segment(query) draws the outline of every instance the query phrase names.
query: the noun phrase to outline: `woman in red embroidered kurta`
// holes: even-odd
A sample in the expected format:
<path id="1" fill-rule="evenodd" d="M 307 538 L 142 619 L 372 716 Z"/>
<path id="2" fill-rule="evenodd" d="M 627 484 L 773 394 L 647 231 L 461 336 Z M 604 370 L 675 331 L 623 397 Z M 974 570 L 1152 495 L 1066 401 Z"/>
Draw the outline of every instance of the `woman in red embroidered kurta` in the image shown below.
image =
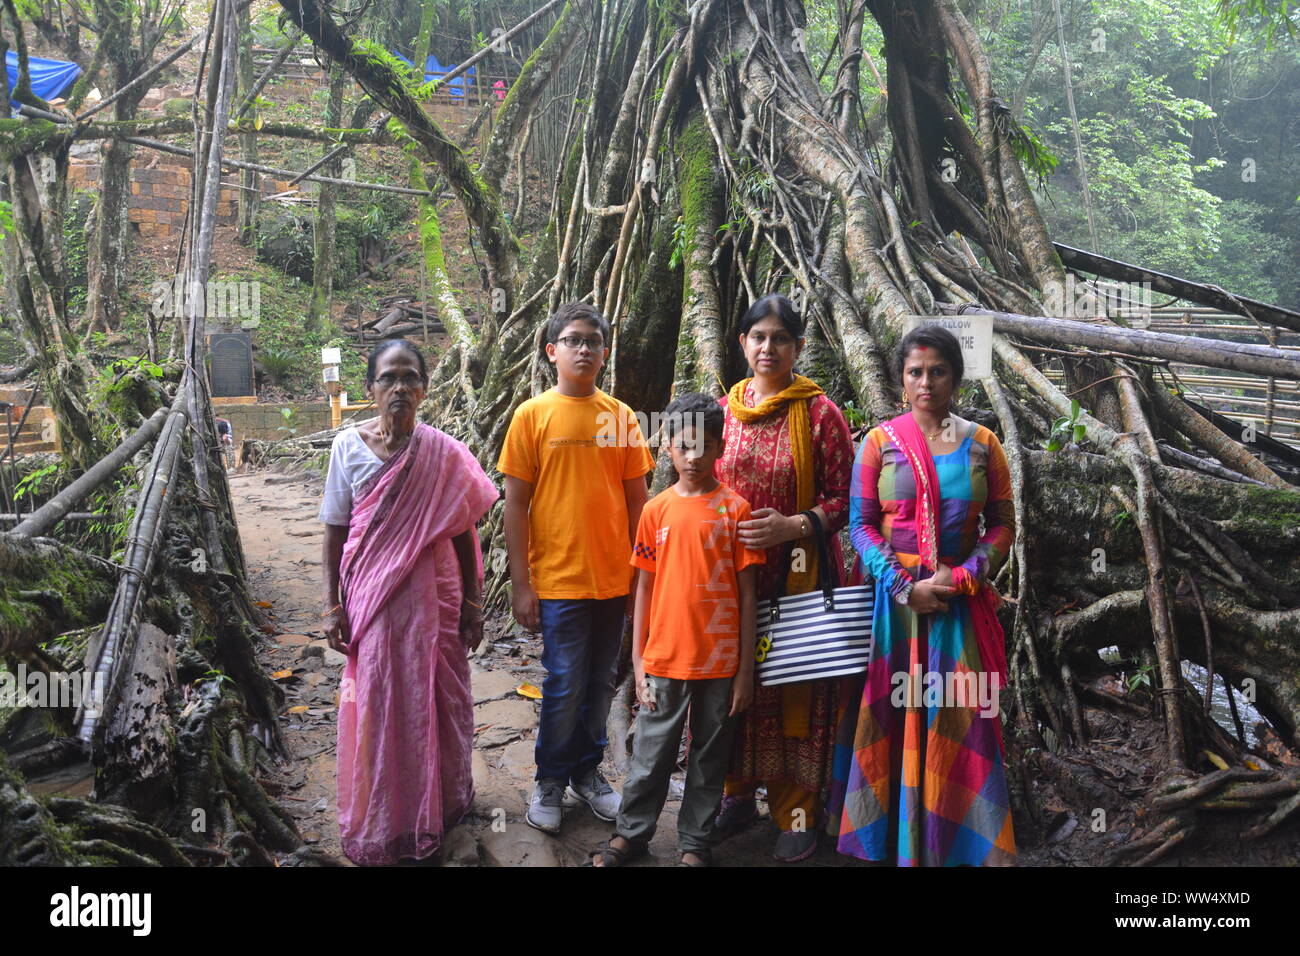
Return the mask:
<path id="1" fill-rule="evenodd" d="M 814 382 L 792 371 L 802 345 L 803 324 L 787 298 L 776 295 L 757 300 L 741 322 L 740 342 L 755 376 L 737 384 L 722 402 L 726 415 L 725 448 L 715 467 L 715 475 L 749 502 L 754 518 L 739 526 L 748 546 L 766 548 L 768 562 L 759 569 L 758 600 L 771 599 L 784 572 L 786 543 L 794 541 L 810 559 L 815 553 L 810 524 L 799 512 L 813 509 L 828 532 L 837 575 L 842 564 L 837 532 L 847 524 L 849 483 L 854 453 L 848 426 L 841 412 Z M 802 860 L 815 852 L 820 792 L 830 784 L 836 727 L 845 697 L 843 679 L 828 679 L 768 688 L 756 685 L 753 705 L 741 718 L 719 822 L 722 833 L 733 833 L 754 817 L 754 789 L 766 784 L 771 815 L 782 831 L 776 850 L 778 860 Z M 811 559 L 806 570 L 787 579 L 787 594 L 811 590 L 816 568 Z"/>

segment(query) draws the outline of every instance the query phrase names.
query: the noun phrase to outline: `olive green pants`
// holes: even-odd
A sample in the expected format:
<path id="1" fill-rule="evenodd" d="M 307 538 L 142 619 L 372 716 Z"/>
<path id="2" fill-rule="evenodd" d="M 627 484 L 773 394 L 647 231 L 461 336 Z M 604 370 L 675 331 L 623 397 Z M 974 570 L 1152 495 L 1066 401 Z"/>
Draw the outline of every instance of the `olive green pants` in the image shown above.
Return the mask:
<path id="1" fill-rule="evenodd" d="M 671 776 L 675 769 L 684 726 L 689 722 L 691 741 L 686 773 L 685 791 L 678 815 L 678 844 L 682 853 L 710 849 L 714 844 L 712 833 L 728 765 L 735 722 L 729 715 L 733 678 L 682 680 L 646 675 L 655 696 L 656 709 L 641 708 L 638 713 L 631 765 L 623 790 L 616 831 L 623 839 L 648 843 L 653 838 L 667 795 Z"/>

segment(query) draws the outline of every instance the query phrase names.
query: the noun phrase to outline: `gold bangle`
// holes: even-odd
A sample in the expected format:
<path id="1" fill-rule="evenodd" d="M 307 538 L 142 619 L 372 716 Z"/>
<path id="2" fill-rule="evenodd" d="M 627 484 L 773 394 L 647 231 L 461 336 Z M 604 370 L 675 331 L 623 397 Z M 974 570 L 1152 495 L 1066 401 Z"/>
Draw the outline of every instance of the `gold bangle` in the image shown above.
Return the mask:
<path id="1" fill-rule="evenodd" d="M 476 603 L 466 597 L 462 601 L 479 610 L 482 610 L 482 605 Z"/>
<path id="2" fill-rule="evenodd" d="M 327 618 L 333 614 L 336 611 L 340 610 L 342 607 L 341 602 L 328 610 L 324 613 L 320 615 L 321 619 Z"/>

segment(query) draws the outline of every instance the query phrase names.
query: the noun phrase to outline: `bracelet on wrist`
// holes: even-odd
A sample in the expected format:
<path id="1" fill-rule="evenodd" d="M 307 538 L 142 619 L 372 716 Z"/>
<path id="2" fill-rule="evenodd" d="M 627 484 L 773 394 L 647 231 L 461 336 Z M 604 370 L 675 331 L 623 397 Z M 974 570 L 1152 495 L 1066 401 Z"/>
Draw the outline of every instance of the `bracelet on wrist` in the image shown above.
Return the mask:
<path id="1" fill-rule="evenodd" d="M 321 619 L 327 618 L 337 611 L 341 609 L 342 607 L 341 603 L 335 605 L 322 614 L 320 615 Z"/>

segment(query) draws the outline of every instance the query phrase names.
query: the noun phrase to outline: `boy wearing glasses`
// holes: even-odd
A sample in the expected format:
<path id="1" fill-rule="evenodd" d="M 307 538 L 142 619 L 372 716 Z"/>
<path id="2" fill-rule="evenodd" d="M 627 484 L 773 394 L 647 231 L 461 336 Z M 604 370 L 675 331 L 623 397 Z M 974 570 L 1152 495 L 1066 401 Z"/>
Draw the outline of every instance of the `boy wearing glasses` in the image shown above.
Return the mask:
<path id="1" fill-rule="evenodd" d="M 545 678 L 535 753 L 536 781 L 526 816 L 527 824 L 552 835 L 560 830 L 565 785 L 602 820 L 615 821 L 621 799 L 598 770 L 607 741 L 606 726 L 631 584 L 629 566 L 636 529 L 647 495 L 646 475 L 654 464 L 632 409 L 595 386 L 608 353 L 610 324 L 598 310 L 582 302 L 562 306 L 548 321 L 546 355 L 557 370 L 557 387 L 522 403 L 514 413 L 497 468 L 505 477 L 504 529 L 509 559 L 514 617 L 525 629 L 542 633 Z M 611 441 L 609 422 L 622 423 Z"/>
<path id="2" fill-rule="evenodd" d="M 748 708 L 753 696 L 756 618 L 755 566 L 765 562 L 765 552 L 745 546 L 736 525 L 751 518 L 748 503 L 714 476 L 714 465 L 723 448 L 724 413 L 716 401 L 696 392 L 679 397 L 669 405 L 664 417 L 665 435 L 678 480 L 644 507 L 631 561 L 639 569 L 633 629 L 633 659 L 639 704 L 634 749 L 614 837 L 591 858 L 594 866 L 620 866 L 648 853 L 676 766 L 683 729 L 689 722 L 691 740 L 677 830 L 682 866 L 712 866 L 715 818 L 722 796 L 736 716 Z"/>

